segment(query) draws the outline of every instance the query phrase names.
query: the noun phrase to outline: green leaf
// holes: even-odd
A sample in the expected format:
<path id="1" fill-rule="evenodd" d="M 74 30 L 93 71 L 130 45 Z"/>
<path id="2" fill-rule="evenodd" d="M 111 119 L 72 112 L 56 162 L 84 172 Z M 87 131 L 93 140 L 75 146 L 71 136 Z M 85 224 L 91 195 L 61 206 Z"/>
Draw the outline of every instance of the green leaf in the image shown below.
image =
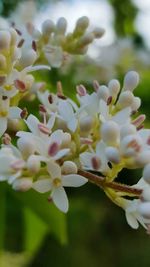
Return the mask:
<path id="1" fill-rule="evenodd" d="M 5 224 L 6 226 L 5 219 L 6 203 L 6 193 L 5 195 L 6 190 L 5 183 L 1 183 L 0 186 L 0 213 L 1 211 L 0 220 L 0 250 L 3 250 L 4 246 L 5 228 Z"/>
<path id="2" fill-rule="evenodd" d="M 19 199 L 26 207 L 28 207 L 38 216 L 47 224 L 49 231 L 51 231 L 61 243 L 61 244 L 65 244 L 67 243 L 67 239 L 66 220 L 66 216 L 56 208 L 53 204 L 54 203 L 49 203 L 47 200 L 47 195 L 45 194 L 43 195 L 36 192 L 32 190 L 31 190 L 27 192 L 19 192 L 11 191 L 15 197 Z"/>

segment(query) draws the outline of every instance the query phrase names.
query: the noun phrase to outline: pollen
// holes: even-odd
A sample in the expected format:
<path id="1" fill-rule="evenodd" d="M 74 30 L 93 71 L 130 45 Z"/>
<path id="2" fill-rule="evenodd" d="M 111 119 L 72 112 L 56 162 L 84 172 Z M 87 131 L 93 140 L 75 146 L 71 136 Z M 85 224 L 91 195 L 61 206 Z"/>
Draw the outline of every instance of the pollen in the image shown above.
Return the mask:
<path id="1" fill-rule="evenodd" d="M 56 187 L 60 187 L 61 186 L 61 182 L 60 178 L 55 178 L 53 181 L 53 185 Z"/>

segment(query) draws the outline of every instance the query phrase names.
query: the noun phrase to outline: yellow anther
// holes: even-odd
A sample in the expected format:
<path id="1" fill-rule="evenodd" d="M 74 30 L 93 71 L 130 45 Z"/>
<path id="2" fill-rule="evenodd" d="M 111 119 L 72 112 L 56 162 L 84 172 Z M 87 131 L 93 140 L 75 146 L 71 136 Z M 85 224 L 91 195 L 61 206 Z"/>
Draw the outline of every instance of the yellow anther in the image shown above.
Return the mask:
<path id="1" fill-rule="evenodd" d="M 0 111 L 0 117 L 6 117 L 8 114 L 8 112 L 4 110 L 2 111 Z"/>
<path id="2" fill-rule="evenodd" d="M 57 187 L 61 186 L 61 182 L 60 178 L 56 178 L 53 180 L 53 184 L 56 188 Z"/>
<path id="3" fill-rule="evenodd" d="M 7 85 L 4 86 L 4 89 L 8 91 L 12 90 L 12 85 L 7 84 Z"/>

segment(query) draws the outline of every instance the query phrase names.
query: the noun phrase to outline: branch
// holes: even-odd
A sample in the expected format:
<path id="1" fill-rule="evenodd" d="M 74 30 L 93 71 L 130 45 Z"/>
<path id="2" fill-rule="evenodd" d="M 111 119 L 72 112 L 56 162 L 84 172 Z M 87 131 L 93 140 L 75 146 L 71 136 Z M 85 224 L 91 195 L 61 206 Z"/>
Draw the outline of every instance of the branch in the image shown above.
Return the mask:
<path id="1" fill-rule="evenodd" d="M 114 182 L 107 182 L 105 178 L 106 177 L 99 176 L 89 172 L 79 169 L 78 172 L 78 174 L 83 176 L 89 180 L 90 182 L 95 184 L 100 187 L 104 189 L 105 187 L 113 189 L 116 191 L 134 195 L 135 196 L 140 196 L 142 192 L 142 189 L 133 188 L 133 187 L 126 185 Z"/>

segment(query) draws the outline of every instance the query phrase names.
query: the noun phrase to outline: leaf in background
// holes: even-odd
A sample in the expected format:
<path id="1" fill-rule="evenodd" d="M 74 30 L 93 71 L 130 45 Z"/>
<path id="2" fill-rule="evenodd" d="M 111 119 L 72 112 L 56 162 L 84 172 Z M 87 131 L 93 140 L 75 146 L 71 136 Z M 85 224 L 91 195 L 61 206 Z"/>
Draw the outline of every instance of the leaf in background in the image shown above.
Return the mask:
<path id="1" fill-rule="evenodd" d="M 5 229 L 6 224 L 5 220 L 6 202 L 6 196 L 5 191 L 6 193 L 6 187 L 4 183 L 1 183 L 0 186 L 0 213 L 1 211 L 0 220 L 0 251 L 4 249 L 4 245 Z"/>
<path id="2" fill-rule="evenodd" d="M 65 215 L 56 208 L 53 204 L 48 202 L 45 194 L 44 196 L 32 190 L 29 191 L 24 193 L 22 192 L 16 192 L 12 191 L 12 194 L 21 201 L 22 201 L 24 205 L 28 207 L 36 214 L 48 225 L 48 229 L 52 232 L 61 243 L 62 244 L 66 244 L 67 242 L 66 219 Z"/>

